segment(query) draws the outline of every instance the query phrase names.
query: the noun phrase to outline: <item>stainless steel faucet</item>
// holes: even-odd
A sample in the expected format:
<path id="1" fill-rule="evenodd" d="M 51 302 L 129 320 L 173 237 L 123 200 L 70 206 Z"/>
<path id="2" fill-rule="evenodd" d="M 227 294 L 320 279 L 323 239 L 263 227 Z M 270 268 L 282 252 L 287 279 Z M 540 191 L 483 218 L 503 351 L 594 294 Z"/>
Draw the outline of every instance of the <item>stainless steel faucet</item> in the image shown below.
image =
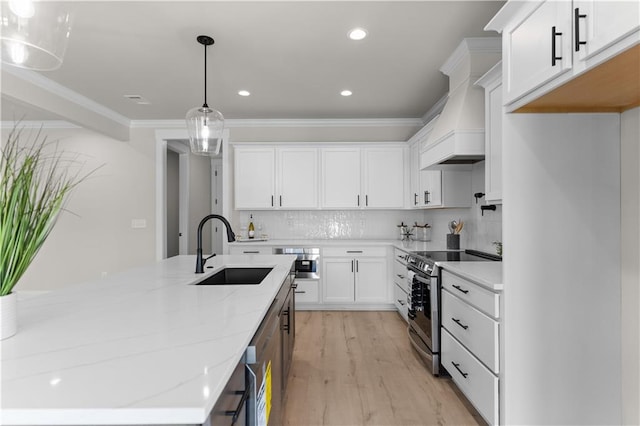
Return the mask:
<path id="1" fill-rule="evenodd" d="M 207 260 L 216 255 L 215 253 L 203 260 L 202 251 L 202 230 L 205 223 L 209 220 L 215 218 L 221 220 L 225 226 L 227 234 L 228 242 L 232 242 L 235 241 L 235 235 L 227 219 L 220 215 L 210 214 L 202 219 L 198 226 L 197 232 L 197 236 L 196 269 L 195 273 L 204 273 L 204 266 Z"/>

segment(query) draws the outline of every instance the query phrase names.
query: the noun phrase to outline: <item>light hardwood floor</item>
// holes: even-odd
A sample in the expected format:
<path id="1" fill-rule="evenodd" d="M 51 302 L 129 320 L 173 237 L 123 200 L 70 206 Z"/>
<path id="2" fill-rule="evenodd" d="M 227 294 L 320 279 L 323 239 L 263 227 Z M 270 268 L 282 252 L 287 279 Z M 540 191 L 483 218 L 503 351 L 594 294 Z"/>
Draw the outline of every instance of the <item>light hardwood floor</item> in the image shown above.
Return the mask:
<path id="1" fill-rule="evenodd" d="M 296 342 L 283 416 L 283 424 L 292 426 L 323 425 L 482 425 L 483 421 L 458 394 L 450 379 L 435 378 L 427 370 L 408 343 L 406 323 L 394 312 L 297 311 L 296 316 Z"/>

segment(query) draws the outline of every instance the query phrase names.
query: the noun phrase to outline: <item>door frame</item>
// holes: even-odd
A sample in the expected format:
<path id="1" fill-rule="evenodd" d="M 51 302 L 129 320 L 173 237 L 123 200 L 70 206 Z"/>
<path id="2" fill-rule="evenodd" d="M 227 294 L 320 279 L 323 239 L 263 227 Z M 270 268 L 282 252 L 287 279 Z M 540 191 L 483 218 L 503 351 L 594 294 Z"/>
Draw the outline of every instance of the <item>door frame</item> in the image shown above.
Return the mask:
<path id="1" fill-rule="evenodd" d="M 173 129 L 161 129 L 155 130 L 155 153 L 156 167 L 155 178 L 156 182 L 155 189 L 156 194 L 155 213 L 156 222 L 155 231 L 156 260 L 161 260 L 166 258 L 167 247 L 166 234 L 166 157 L 169 142 L 173 141 L 188 140 L 188 134 L 186 128 L 175 128 Z M 229 219 L 230 209 L 229 191 L 226 185 L 230 183 L 229 176 L 229 167 L 224 166 L 229 162 L 229 130 L 225 129 L 223 133 L 222 150 L 222 185 L 223 189 L 222 200 L 222 215 Z M 188 232 L 181 231 L 185 237 L 184 239 L 187 249 L 184 254 L 188 253 Z M 187 173 L 187 188 L 184 192 L 186 195 L 186 206 L 188 206 L 188 196 L 189 192 L 188 177 Z M 227 253 L 227 244 L 226 239 L 223 239 L 223 252 Z M 183 214 L 187 221 L 187 225 L 184 229 L 188 229 L 188 214 Z M 182 207 L 180 210 L 180 217 L 182 217 Z M 186 149 L 189 154 L 189 148 L 185 145 Z M 187 162 L 190 154 L 186 155 Z M 180 240 L 181 246 L 184 241 Z M 182 247 L 179 252 L 182 254 Z"/>
<path id="2" fill-rule="evenodd" d="M 166 149 L 175 152 L 179 155 L 179 232 L 180 236 L 179 241 L 179 255 L 184 255 L 188 254 L 189 240 L 188 226 L 189 210 L 190 163 L 189 159 L 190 150 L 187 144 L 177 140 L 168 140 Z M 167 258 L 166 246 L 166 230 L 164 235 L 165 245 L 163 258 Z M 164 222 L 164 228 L 166 229 L 166 209 L 163 210 Z M 165 184 L 164 195 L 166 204 L 166 183 Z M 166 182 L 166 168 L 164 174 Z"/>

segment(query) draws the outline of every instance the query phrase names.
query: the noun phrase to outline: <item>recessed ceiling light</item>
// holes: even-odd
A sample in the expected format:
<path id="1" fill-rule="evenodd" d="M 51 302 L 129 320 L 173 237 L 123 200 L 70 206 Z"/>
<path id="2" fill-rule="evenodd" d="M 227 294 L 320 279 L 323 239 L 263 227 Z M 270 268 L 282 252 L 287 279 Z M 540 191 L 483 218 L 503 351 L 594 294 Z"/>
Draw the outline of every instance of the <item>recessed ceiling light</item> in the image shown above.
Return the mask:
<path id="1" fill-rule="evenodd" d="M 340 92 L 341 95 L 345 97 L 351 96 L 352 94 L 353 93 L 349 90 L 344 90 Z"/>
<path id="2" fill-rule="evenodd" d="M 364 39 L 367 35 L 367 31 L 365 29 L 361 28 L 355 28 L 351 30 L 350 30 L 348 34 L 349 38 L 353 40 L 360 40 Z"/>
<path id="3" fill-rule="evenodd" d="M 239 92 L 238 90 L 238 95 L 245 97 L 250 95 L 250 92 L 246 90 L 240 90 Z"/>

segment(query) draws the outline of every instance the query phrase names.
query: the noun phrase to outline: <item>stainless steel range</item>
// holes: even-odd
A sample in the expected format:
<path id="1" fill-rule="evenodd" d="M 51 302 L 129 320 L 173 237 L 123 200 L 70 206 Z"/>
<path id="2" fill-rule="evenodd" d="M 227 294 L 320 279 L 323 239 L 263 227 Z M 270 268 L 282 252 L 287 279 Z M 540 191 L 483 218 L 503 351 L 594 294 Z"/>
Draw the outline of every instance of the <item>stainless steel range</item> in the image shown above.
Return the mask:
<path id="1" fill-rule="evenodd" d="M 499 256 L 472 250 L 464 251 L 428 251 L 412 252 L 406 256 L 409 286 L 410 291 L 408 297 L 409 340 L 416 351 L 422 356 L 434 375 L 440 375 L 441 371 L 440 360 L 440 284 L 439 279 L 440 271 L 437 263 L 448 261 L 474 261 L 501 260 Z"/>

